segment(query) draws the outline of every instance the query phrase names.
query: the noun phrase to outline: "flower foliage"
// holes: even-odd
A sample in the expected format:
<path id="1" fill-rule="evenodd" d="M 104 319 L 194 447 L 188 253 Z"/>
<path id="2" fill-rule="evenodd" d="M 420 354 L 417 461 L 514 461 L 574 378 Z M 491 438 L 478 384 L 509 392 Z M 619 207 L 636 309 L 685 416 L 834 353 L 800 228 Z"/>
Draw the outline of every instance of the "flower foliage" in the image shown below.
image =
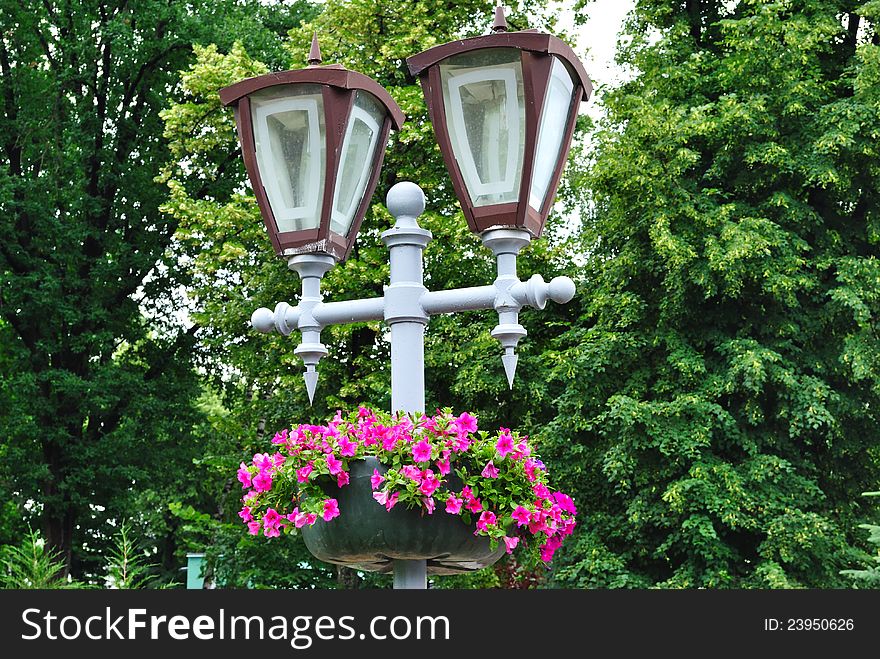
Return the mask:
<path id="1" fill-rule="evenodd" d="M 240 516 L 251 534 L 275 537 L 318 522 L 319 518 L 328 523 L 342 513 L 337 500 L 327 496 L 328 488 L 348 486 L 350 463 L 368 457 L 377 458 L 384 470 L 375 469 L 370 480 L 376 504 L 390 510 L 399 504 L 421 510 L 423 515 L 446 514 L 459 516 L 464 524 L 474 527 L 474 534 L 490 537 L 492 543 L 503 542 L 509 554 L 518 548 L 526 553 L 526 559 L 550 562 L 564 537 L 571 534 L 575 526 L 576 508 L 570 496 L 549 487 L 546 468 L 527 439 L 503 427 L 494 434 L 478 429 L 477 417 L 466 412 L 456 417 L 448 409 L 431 416 L 388 415 L 362 407 L 345 419 L 340 412 L 325 426 L 303 424 L 274 435 L 275 453 L 256 454 L 250 464 L 241 463 L 237 477 L 246 491 Z"/>

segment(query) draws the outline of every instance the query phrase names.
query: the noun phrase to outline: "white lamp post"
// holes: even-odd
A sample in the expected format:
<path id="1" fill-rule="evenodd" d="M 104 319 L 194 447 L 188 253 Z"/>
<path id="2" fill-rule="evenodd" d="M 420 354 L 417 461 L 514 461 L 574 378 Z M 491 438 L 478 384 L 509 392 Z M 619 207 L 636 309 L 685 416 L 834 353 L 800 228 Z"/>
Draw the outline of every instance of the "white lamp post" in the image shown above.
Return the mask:
<path id="1" fill-rule="evenodd" d="M 246 80 L 220 92 L 225 104 L 240 101 L 237 116 L 245 160 L 273 243 L 302 279 L 302 296 L 296 307 L 280 301 L 273 311 L 262 307 L 252 314 L 251 325 L 260 332 L 301 333 L 302 341 L 295 351 L 306 363 L 305 381 L 311 402 L 317 379 L 315 364 L 328 352 L 320 342 L 320 331 L 329 325 L 381 320 L 390 325 L 392 412 L 423 413 L 425 405 L 424 364 L 424 330 L 431 316 L 462 311 L 495 309 L 500 321 L 491 333 L 504 347 L 503 364 L 511 388 L 516 366 L 515 346 L 527 332 L 518 321 L 519 312 L 525 305 L 542 310 L 549 299 L 563 304 L 573 298 L 576 286 L 569 277 L 557 277 L 547 284 L 537 273 L 525 282 L 518 279 L 516 259 L 519 251 L 541 232 L 554 197 L 572 135 L 578 102 L 587 98 L 592 88 L 581 64 L 567 46 L 554 37 L 532 31 L 509 34 L 499 8 L 493 34 L 437 47 L 409 59 L 410 69 L 421 77 L 437 137 L 468 222 L 496 258 L 497 276 L 491 285 L 430 292 L 423 284 L 423 251 L 433 236 L 416 222 L 425 207 L 425 195 L 415 183 L 399 182 L 388 191 L 386 204 L 396 223 L 380 236 L 390 251 L 390 281 L 382 297 L 324 303 L 319 282 L 328 269 L 348 253 L 373 189 L 390 125 L 400 126 L 402 115 L 385 91 L 361 75 L 344 111 L 330 107 L 331 92 L 319 90 L 313 68 L 284 75 L 303 84 L 296 89 L 262 91 L 265 85 Z M 394 588 L 426 588 L 427 561 L 394 556 Z M 323 150 L 322 144 L 342 144 L 338 159 L 332 149 Z"/>

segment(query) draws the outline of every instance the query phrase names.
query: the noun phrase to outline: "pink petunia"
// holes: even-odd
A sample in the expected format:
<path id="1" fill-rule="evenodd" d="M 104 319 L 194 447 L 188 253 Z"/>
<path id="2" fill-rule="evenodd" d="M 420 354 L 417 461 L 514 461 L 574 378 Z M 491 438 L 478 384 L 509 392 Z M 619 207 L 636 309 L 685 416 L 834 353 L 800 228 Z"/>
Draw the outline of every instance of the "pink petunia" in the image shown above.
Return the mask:
<path id="1" fill-rule="evenodd" d="M 248 529 L 249 534 L 254 535 L 258 535 L 262 527 L 262 523 L 258 520 L 252 520 L 247 523 Z"/>
<path id="2" fill-rule="evenodd" d="M 469 498 L 465 506 L 468 511 L 475 513 L 482 511 L 482 504 L 479 498 Z"/>
<path id="3" fill-rule="evenodd" d="M 446 512 L 450 514 L 460 514 L 462 508 L 463 500 L 458 498 L 454 495 L 450 494 L 446 501 Z"/>
<path id="4" fill-rule="evenodd" d="M 264 536 L 268 538 L 276 537 L 280 537 L 280 531 L 278 527 L 270 527 L 264 528 Z"/>
<path id="5" fill-rule="evenodd" d="M 243 490 L 244 489 L 250 488 L 252 485 L 252 476 L 245 464 L 241 461 L 240 467 L 237 473 L 238 480 L 242 483 Z"/>
<path id="6" fill-rule="evenodd" d="M 459 432 L 474 433 L 478 430 L 476 417 L 464 411 L 458 418 L 454 419 L 453 423 Z"/>
<path id="7" fill-rule="evenodd" d="M 333 498 L 324 500 L 323 505 L 322 518 L 326 521 L 330 521 L 340 514 L 337 500 Z"/>
<path id="8" fill-rule="evenodd" d="M 421 481 L 421 476 L 422 472 L 417 466 L 413 465 L 405 465 L 400 469 L 400 473 L 404 476 L 418 483 Z"/>
<path id="9" fill-rule="evenodd" d="M 571 497 L 561 492 L 554 492 L 553 497 L 557 504 L 566 512 L 574 515 L 578 512 Z"/>
<path id="10" fill-rule="evenodd" d="M 372 496 L 380 505 L 385 505 L 387 502 L 389 497 L 389 493 L 384 490 L 382 491 L 374 492 Z"/>
<path id="11" fill-rule="evenodd" d="M 394 493 L 387 497 L 385 504 L 386 510 L 389 511 L 397 504 L 399 496 L 398 492 L 394 492 Z"/>
<path id="12" fill-rule="evenodd" d="M 433 514 L 435 507 L 435 502 L 433 498 L 429 496 L 422 499 L 426 510 L 429 515 Z"/>
<path id="13" fill-rule="evenodd" d="M 308 481 L 309 477 L 313 470 L 313 465 L 311 461 L 303 467 L 297 470 L 296 469 L 297 481 L 303 483 Z"/>
<path id="14" fill-rule="evenodd" d="M 436 463 L 439 473 L 444 476 L 450 473 L 451 470 L 449 457 L 448 456 L 443 459 L 437 460 Z"/>
<path id="15" fill-rule="evenodd" d="M 499 474 L 498 469 L 494 465 L 491 459 L 486 465 L 482 471 L 481 476 L 485 478 L 497 478 Z"/>
<path id="16" fill-rule="evenodd" d="M 501 458 L 503 458 L 514 450 L 512 438 L 508 431 L 501 433 L 495 447 L 498 454 Z M 507 429 L 502 429 L 503 431 Z"/>
<path id="17" fill-rule="evenodd" d="M 342 487 L 349 484 L 350 480 L 349 473 L 342 470 L 337 476 L 337 483 L 338 487 Z"/>
<path id="18" fill-rule="evenodd" d="M 253 487 L 258 492 L 265 492 L 271 490 L 273 479 L 266 471 L 261 471 L 257 476 L 253 478 Z"/>
<path id="19" fill-rule="evenodd" d="M 412 453 L 413 457 L 416 462 L 426 462 L 430 460 L 432 447 L 426 440 L 421 440 L 421 441 L 412 446 Z"/>
<path id="20" fill-rule="evenodd" d="M 440 486 L 440 480 L 433 473 L 430 469 L 424 472 L 419 489 L 421 493 L 429 497 L 433 495 L 434 491 Z"/>
<path id="21" fill-rule="evenodd" d="M 263 471 L 268 469 L 272 467 L 272 462 L 270 458 L 266 452 L 261 454 L 255 454 L 253 458 L 253 463 L 259 470 Z"/>
<path id="22" fill-rule="evenodd" d="M 357 448 L 358 444 L 354 442 L 343 436 L 339 438 L 338 443 L 340 451 L 340 455 L 344 457 L 353 457 L 356 453 Z"/>
<path id="23" fill-rule="evenodd" d="M 342 471 L 342 461 L 336 458 L 332 453 L 325 454 L 325 459 L 330 475 L 336 475 Z"/>
<path id="24" fill-rule="evenodd" d="M 378 471 L 375 467 L 373 473 L 371 477 L 371 486 L 373 490 L 377 489 L 385 479 Z"/>
<path id="25" fill-rule="evenodd" d="M 252 510 L 250 506 L 244 506 L 238 514 L 242 521 L 247 523 L 253 520 Z"/>
<path id="26" fill-rule="evenodd" d="M 517 546 L 519 542 L 519 537 L 512 537 L 504 536 L 503 540 L 506 546 L 506 551 L 510 555 Z"/>
<path id="27" fill-rule="evenodd" d="M 263 516 L 263 524 L 265 528 L 277 527 L 280 522 L 282 518 L 280 514 L 276 510 L 272 508 L 268 508 L 266 512 Z"/>
<path id="28" fill-rule="evenodd" d="M 533 486 L 533 492 L 538 498 L 542 500 L 546 500 L 550 499 L 550 493 L 547 487 L 541 483 L 537 483 L 537 484 Z"/>
<path id="29" fill-rule="evenodd" d="M 530 520 L 530 513 L 525 507 L 521 506 L 517 506 L 514 510 L 512 514 L 513 519 L 517 522 L 518 527 L 526 526 Z"/>
<path id="30" fill-rule="evenodd" d="M 483 511 L 476 525 L 478 530 L 487 530 L 489 526 L 495 525 L 497 520 L 495 514 L 489 511 Z"/>

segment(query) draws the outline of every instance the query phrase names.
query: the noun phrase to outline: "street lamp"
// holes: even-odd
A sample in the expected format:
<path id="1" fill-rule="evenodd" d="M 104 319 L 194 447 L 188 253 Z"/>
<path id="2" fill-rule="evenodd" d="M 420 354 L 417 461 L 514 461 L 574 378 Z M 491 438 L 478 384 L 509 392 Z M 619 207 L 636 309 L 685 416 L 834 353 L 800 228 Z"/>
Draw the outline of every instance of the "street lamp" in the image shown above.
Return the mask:
<path id="1" fill-rule="evenodd" d="M 588 100 L 593 87 L 583 65 L 569 46 L 556 37 L 533 30 L 510 33 L 501 6 L 495 8 L 493 34 L 439 45 L 407 59 L 410 72 L 420 78 L 434 130 L 457 196 L 470 227 L 496 256 L 499 287 L 517 281 L 516 256 L 532 239 L 540 236 L 551 208 L 573 136 L 579 103 Z M 512 388 L 518 359 L 514 350 L 527 331 L 518 321 L 519 305 L 513 299 L 495 301 L 500 323 L 491 332 L 503 347 L 502 361 L 509 384 Z"/>
<path id="2" fill-rule="evenodd" d="M 503 364 L 511 388 L 516 366 L 515 346 L 527 332 L 517 320 L 523 306 L 543 309 L 549 299 L 563 304 L 573 298 L 576 286 L 569 277 L 556 277 L 547 284 L 539 274 L 521 282 L 515 265 L 519 251 L 541 232 L 553 199 L 572 136 L 578 103 L 592 91 L 589 79 L 571 49 L 554 37 L 532 31 L 506 34 L 503 12 L 497 8 L 494 35 L 439 46 L 407 60 L 412 71 L 421 76 L 436 133 L 469 224 L 496 257 L 497 276 L 491 285 L 436 291 L 426 290 L 423 274 L 423 252 L 433 235 L 416 221 L 425 208 L 425 195 L 415 183 L 401 181 L 389 190 L 386 203 L 395 225 L 380 235 L 389 250 L 390 281 L 381 297 L 324 303 L 319 281 L 333 263 L 347 255 L 374 187 L 388 129 L 401 124 L 403 117 L 387 93 L 366 77 L 332 66 L 260 76 L 220 91 L 224 104 L 234 103 L 245 162 L 275 248 L 302 277 L 302 296 L 296 307 L 280 301 L 273 310 L 259 309 L 251 316 L 252 327 L 264 333 L 274 330 L 286 335 L 299 328 L 303 340 L 295 351 L 306 363 L 305 381 L 311 402 L 317 380 L 315 365 L 328 351 L 320 342 L 320 331 L 329 325 L 382 320 L 390 327 L 392 411 L 419 414 L 425 410 L 424 332 L 431 316 L 470 310 L 496 310 L 500 321 L 491 333 L 504 346 Z M 427 571 L 472 570 L 492 564 L 501 553 L 459 552 L 455 548 L 419 558 L 406 548 L 390 546 L 381 532 L 367 534 L 355 551 L 341 528 L 320 525 L 302 529 L 306 544 L 320 559 L 362 567 L 365 555 L 393 563 L 396 588 L 425 588 Z M 362 127 L 352 127 L 353 117 L 369 115 L 381 128 L 378 147 L 365 137 L 357 143 L 361 167 L 340 178 L 347 140 Z M 362 92 L 378 102 L 370 109 L 357 103 Z M 335 211 L 351 207 L 358 200 L 354 215 L 333 216 Z M 324 191 L 319 211 L 311 188 Z M 310 64 L 315 64 L 317 47 L 314 41 Z M 275 114 L 280 125 L 269 123 Z"/>
<path id="3" fill-rule="evenodd" d="M 317 36 L 313 38 L 306 69 L 285 71 L 243 80 L 219 91 L 222 104 L 233 105 L 244 162 L 268 233 L 277 254 L 287 258 L 289 267 L 298 272 L 302 280 L 302 301 L 320 301 L 320 280 L 331 267 L 348 256 L 377 183 L 391 126 L 399 129 L 404 120 L 403 113 L 385 89 L 366 76 L 337 65 L 322 66 Z M 303 333 L 303 341 L 296 351 L 306 366 L 305 381 L 311 402 L 318 379 L 316 364 L 328 351 L 320 341 L 320 325 L 305 315 L 298 326 Z M 279 303 L 275 312 L 282 315 L 288 303 Z M 286 335 L 290 331 L 278 324 L 277 329 Z"/>
<path id="4" fill-rule="evenodd" d="M 502 9 L 497 6 L 493 34 L 440 45 L 406 59 L 411 72 L 420 78 L 435 133 L 463 211 L 472 231 L 478 234 L 497 227 L 521 228 L 539 238 L 551 207 L 572 139 L 579 103 L 588 100 L 593 87 L 583 66 L 570 47 L 556 37 L 532 30 L 509 33 Z"/>

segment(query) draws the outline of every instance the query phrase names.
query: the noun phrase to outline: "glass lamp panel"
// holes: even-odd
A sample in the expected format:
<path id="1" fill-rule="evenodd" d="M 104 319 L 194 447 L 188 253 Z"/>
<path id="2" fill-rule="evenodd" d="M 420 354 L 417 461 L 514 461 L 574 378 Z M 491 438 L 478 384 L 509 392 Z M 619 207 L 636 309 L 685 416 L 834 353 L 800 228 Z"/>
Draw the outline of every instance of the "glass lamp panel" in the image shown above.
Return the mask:
<path id="1" fill-rule="evenodd" d="M 473 205 L 477 207 L 517 201 L 519 196 L 525 140 L 525 104 L 520 50 L 511 48 L 489 48 L 451 57 L 439 66 L 447 127 L 454 156 L 458 164 Z"/>
<path id="2" fill-rule="evenodd" d="M 325 124 L 321 86 L 309 84 L 273 86 L 250 95 L 256 155 L 261 177 L 279 232 L 286 232 L 317 228 L 320 222 L 325 181 Z"/>
<path id="3" fill-rule="evenodd" d="M 539 213 L 545 201 L 557 167 L 561 167 L 559 160 L 569 121 L 572 107 L 572 96 L 574 89 L 574 81 L 568 69 L 559 59 L 554 57 L 547 92 L 545 97 L 540 119 L 529 199 L 529 205 Z"/>
<path id="4" fill-rule="evenodd" d="M 341 147 L 336 186 L 333 198 L 330 229 L 334 232 L 345 237 L 349 234 L 357 210 L 362 200 L 375 165 L 379 141 L 386 114 L 385 108 L 368 92 L 359 89 L 356 95 Z"/>

